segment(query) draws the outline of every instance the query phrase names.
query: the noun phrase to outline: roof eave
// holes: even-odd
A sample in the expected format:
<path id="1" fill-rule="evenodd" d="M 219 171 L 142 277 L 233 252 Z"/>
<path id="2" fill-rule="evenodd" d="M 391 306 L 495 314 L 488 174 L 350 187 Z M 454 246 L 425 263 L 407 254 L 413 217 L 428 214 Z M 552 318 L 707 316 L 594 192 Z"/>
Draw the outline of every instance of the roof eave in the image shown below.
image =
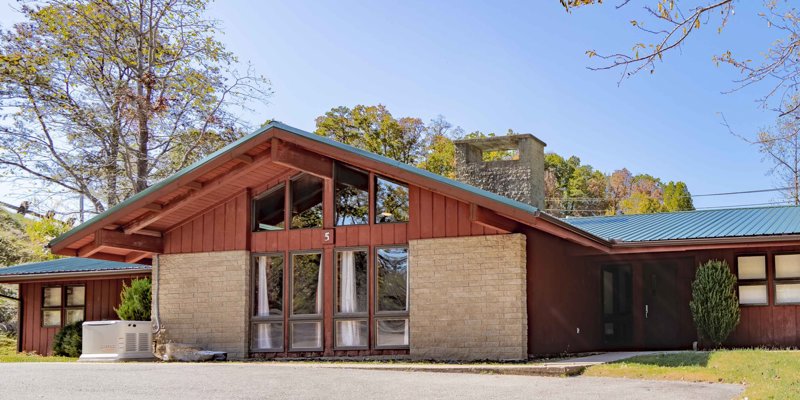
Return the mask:
<path id="1" fill-rule="evenodd" d="M 800 245 L 800 234 L 782 235 L 744 236 L 734 237 L 679 239 L 658 240 L 650 241 L 622 242 L 613 242 L 612 249 L 615 253 L 634 252 L 681 251 L 699 250 L 716 248 L 739 247 L 757 247 L 765 245 Z"/>
<path id="2" fill-rule="evenodd" d="M 119 270 L 97 271 L 75 271 L 69 272 L 43 273 L 39 274 L 35 273 L 8 275 L 0 276 L 0 284 L 5 283 L 17 283 L 27 281 L 54 280 L 57 279 L 61 280 L 75 278 L 91 278 L 111 276 L 130 275 L 137 275 L 151 273 L 152 268 L 142 268 L 140 269 L 127 269 Z"/>

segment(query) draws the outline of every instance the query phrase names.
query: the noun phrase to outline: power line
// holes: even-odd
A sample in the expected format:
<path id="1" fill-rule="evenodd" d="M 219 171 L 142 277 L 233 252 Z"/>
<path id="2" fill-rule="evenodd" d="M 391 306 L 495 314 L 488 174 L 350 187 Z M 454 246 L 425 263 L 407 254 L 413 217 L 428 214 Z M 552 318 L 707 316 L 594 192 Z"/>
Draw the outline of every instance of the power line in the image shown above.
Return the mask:
<path id="1" fill-rule="evenodd" d="M 741 208 L 763 206 L 771 206 L 792 205 L 795 203 L 792 201 L 784 201 L 780 202 L 752 203 L 745 204 L 741 204 L 718 206 L 714 206 L 698 207 L 694 210 L 711 210 L 716 209 L 737 208 Z M 545 211 L 570 212 L 593 212 L 595 213 L 602 212 L 605 210 L 591 209 L 574 209 L 552 208 L 546 208 Z"/>
<path id="2" fill-rule="evenodd" d="M 733 195 L 746 194 L 761 193 L 781 191 L 793 189 L 790 187 L 781 188 L 763 189 L 742 191 L 730 192 L 711 193 L 691 195 L 685 196 L 677 196 L 683 198 L 708 197 L 713 196 L 720 196 Z M 613 200 L 612 198 L 606 197 L 551 197 L 546 200 Z"/>

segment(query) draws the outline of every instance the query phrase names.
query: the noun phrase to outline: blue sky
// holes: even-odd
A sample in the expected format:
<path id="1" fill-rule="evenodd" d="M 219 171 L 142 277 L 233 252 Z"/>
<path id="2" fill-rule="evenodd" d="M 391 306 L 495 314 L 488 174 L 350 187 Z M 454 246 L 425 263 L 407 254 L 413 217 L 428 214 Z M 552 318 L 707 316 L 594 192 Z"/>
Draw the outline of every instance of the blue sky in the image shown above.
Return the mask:
<path id="1" fill-rule="evenodd" d="M 271 117 L 302 129 L 314 130 L 314 118 L 335 106 L 384 103 L 396 117 L 413 116 L 428 120 L 440 114 L 467 131 L 504 132 L 508 129 L 534 134 L 549 144 L 547 150 L 580 157 L 582 161 L 607 172 L 626 167 L 634 173 L 649 173 L 665 180 L 684 180 L 694 194 L 770 188 L 776 184 L 756 148 L 731 135 L 721 123 L 721 112 L 738 133 L 750 136 L 774 121 L 776 113 L 762 109 L 756 100 L 765 90 L 757 87 L 725 95 L 739 74 L 726 66 L 715 66 L 710 57 L 726 50 L 757 60 L 776 34 L 756 16 L 761 2 L 739 2 L 735 16 L 720 35 L 715 26 L 706 26 L 678 52 L 671 53 L 652 75 L 642 74 L 617 85 L 619 71 L 591 72 L 585 50 L 594 49 L 601 53 L 628 49 L 643 36 L 628 21 L 645 15 L 637 3 L 616 11 L 614 2 L 566 13 L 557 0 L 508 2 L 382 1 L 222 1 L 211 5 L 208 16 L 220 20 L 225 33 L 220 39 L 237 55 L 271 80 L 275 93 L 268 105 L 253 104 L 255 111 L 244 116 L 255 125 Z M 780 198 L 776 192 L 750 195 L 695 198 L 695 206 L 702 207 L 768 202 Z M 0 24 L 5 27 L 18 19 L 11 7 L 16 4 L 0 5 Z M 0 192 L 11 193 L 7 185 Z"/>

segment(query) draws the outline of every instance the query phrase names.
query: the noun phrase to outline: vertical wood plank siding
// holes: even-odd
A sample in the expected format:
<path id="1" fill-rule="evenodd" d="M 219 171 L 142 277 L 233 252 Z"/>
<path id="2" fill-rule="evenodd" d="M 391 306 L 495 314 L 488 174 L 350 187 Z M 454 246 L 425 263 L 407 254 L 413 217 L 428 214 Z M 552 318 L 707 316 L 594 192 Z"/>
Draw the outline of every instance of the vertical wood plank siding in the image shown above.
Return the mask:
<path id="1" fill-rule="evenodd" d="M 236 250 L 249 250 L 256 252 L 287 250 L 318 249 L 322 247 L 322 229 L 306 229 L 251 233 L 249 217 L 250 203 L 248 194 L 244 190 L 165 234 L 165 253 L 170 254 Z M 409 240 L 431 238 L 488 235 L 498 235 L 499 231 L 473 223 L 469 219 L 469 204 L 411 185 L 409 189 L 409 223 L 376 224 L 340 227 L 335 228 L 335 246 L 356 246 L 406 244 Z M 332 189 L 326 192 L 326 199 L 332 198 Z M 248 249 L 248 238 L 252 241 Z"/>
<path id="2" fill-rule="evenodd" d="M 118 319 L 114 308 L 118 307 L 120 294 L 123 283 L 129 284 L 131 279 L 139 277 L 146 277 L 150 274 L 139 274 L 120 277 L 85 280 L 42 281 L 19 283 L 20 297 L 23 302 L 23 308 L 20 338 L 23 352 L 35 352 L 39 354 L 52 354 L 53 337 L 60 327 L 45 328 L 41 326 L 42 287 L 61 285 L 84 285 L 86 289 L 85 296 L 85 317 L 86 321 L 109 320 L 114 320 Z M 62 323 L 65 316 L 62 315 Z"/>

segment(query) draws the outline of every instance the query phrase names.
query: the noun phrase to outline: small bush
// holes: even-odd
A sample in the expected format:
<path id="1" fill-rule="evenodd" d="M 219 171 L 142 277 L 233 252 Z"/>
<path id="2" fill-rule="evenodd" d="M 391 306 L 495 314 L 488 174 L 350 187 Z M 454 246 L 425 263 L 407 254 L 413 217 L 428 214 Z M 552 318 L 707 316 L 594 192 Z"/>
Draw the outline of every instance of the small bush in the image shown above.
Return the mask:
<path id="1" fill-rule="evenodd" d="M 690 305 L 692 315 L 700 340 L 708 342 L 718 347 L 724 342 L 740 321 L 740 310 L 736 290 L 737 279 L 731 272 L 726 261 L 710 260 L 698 268 L 695 279 L 692 284 L 692 298 Z"/>
<path id="2" fill-rule="evenodd" d="M 151 303 L 152 299 L 151 290 L 151 278 L 144 278 L 142 279 L 135 279 L 131 281 L 131 286 L 123 285 L 123 289 L 120 295 L 121 301 L 119 308 L 114 308 L 120 320 L 149 321 L 151 317 Z"/>
<path id="3" fill-rule="evenodd" d="M 55 356 L 80 357 L 82 350 L 82 327 L 83 321 L 79 321 L 65 326 L 55 334 L 53 344 L 53 351 Z"/>

